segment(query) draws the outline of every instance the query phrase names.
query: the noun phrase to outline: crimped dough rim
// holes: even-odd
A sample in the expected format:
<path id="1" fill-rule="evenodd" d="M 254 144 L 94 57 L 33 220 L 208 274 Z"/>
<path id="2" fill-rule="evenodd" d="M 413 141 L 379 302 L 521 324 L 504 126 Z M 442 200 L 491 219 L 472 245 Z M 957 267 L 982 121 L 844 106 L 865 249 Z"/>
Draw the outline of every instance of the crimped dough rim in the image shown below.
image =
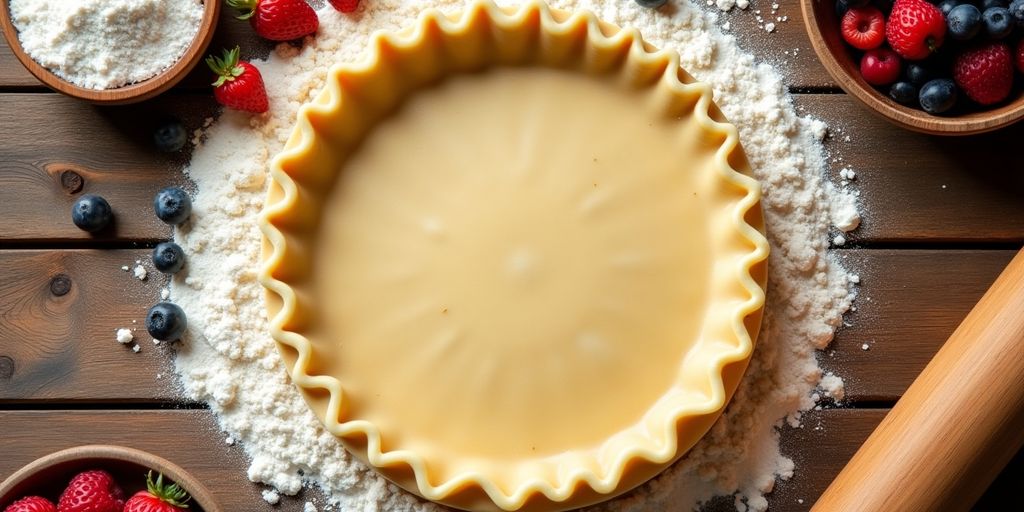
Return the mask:
<path id="1" fill-rule="evenodd" d="M 308 400 L 311 394 L 330 394 L 326 414 L 320 418 L 328 431 L 341 438 L 363 438 L 357 454 L 390 478 L 389 468 L 402 467 L 414 474 L 415 489 L 406 482 L 397 482 L 427 499 L 470 508 L 452 497 L 469 489 L 480 491 L 499 509 L 562 509 L 607 499 L 641 483 L 682 456 L 706 431 L 722 411 L 740 379 L 753 350 L 764 305 L 768 248 L 760 206 L 760 184 L 737 169 L 747 169 L 735 126 L 726 122 L 713 103 L 711 86 L 695 81 L 679 67 L 678 53 L 656 49 L 643 41 L 638 30 L 609 25 L 587 11 L 568 13 L 550 8 L 540 0 L 532 0 L 516 8 L 500 8 L 488 0 L 477 0 L 457 16 L 449 17 L 436 10 L 424 11 L 413 27 L 396 33 L 378 32 L 372 36 L 369 56 L 361 63 L 333 65 L 321 94 L 299 110 L 294 130 L 283 151 L 272 160 L 270 192 L 258 222 L 264 238 L 263 261 L 258 278 L 266 290 L 271 335 L 278 343 L 292 379 Z M 381 452 L 381 433 L 375 425 L 365 420 L 342 421 L 344 398 L 341 382 L 336 377 L 306 373 L 314 352 L 310 341 L 298 332 L 304 315 L 296 292 L 289 284 L 288 260 L 297 256 L 288 247 L 287 235 L 297 223 L 310 222 L 309 196 L 302 190 L 312 179 L 301 174 L 302 162 L 312 157 L 327 120 L 337 118 L 344 108 L 360 108 L 343 101 L 353 88 L 371 87 L 384 55 L 405 52 L 422 45 L 441 46 L 465 35 L 480 32 L 501 31 L 537 43 L 544 37 L 580 38 L 580 57 L 591 47 L 622 54 L 618 67 L 637 66 L 660 73 L 657 86 L 671 88 L 677 95 L 696 98 L 693 115 L 703 129 L 725 138 L 713 157 L 720 179 L 745 191 L 745 195 L 729 212 L 737 234 L 750 248 L 737 257 L 733 274 L 746 296 L 728 298 L 729 324 L 734 337 L 727 348 L 701 340 L 692 349 L 708 351 L 707 379 L 712 394 L 705 402 L 662 404 L 662 441 L 650 445 L 622 448 L 600 474 L 587 470 L 573 471 L 556 482 L 537 477 L 523 479 L 508 493 L 482 472 L 467 472 L 435 484 L 421 455 L 407 450 Z M 336 130 L 355 138 L 372 130 L 373 121 L 364 121 L 363 126 L 344 126 Z M 532 44 L 533 60 L 546 65 L 541 44 Z M 505 65 L 501 54 L 484 65 Z M 438 77 L 462 71 L 439 70 Z M 405 96 L 419 87 L 396 93 Z M 643 471 L 639 478 L 629 471 Z M 685 425 L 698 426 L 686 432 Z M 585 486 L 594 492 L 579 492 Z M 574 498 L 586 494 L 582 502 Z"/>

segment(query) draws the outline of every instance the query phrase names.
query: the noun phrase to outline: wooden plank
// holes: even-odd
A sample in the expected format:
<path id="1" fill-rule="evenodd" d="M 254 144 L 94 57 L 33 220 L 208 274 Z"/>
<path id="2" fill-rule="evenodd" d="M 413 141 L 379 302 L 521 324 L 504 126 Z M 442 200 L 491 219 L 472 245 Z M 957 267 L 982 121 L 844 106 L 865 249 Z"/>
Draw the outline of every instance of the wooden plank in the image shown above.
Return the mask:
<path id="1" fill-rule="evenodd" d="M 899 398 L 984 293 L 1016 252 L 1011 250 L 976 251 L 960 250 L 844 250 L 835 252 L 851 270 L 862 278 L 855 310 L 847 315 L 849 326 L 840 330 L 827 356 L 821 358 L 823 365 L 845 378 L 848 401 L 893 401 Z"/>
<path id="2" fill-rule="evenodd" d="M 152 140 L 153 129 L 167 117 L 180 117 L 188 128 L 198 128 L 206 116 L 213 115 L 216 109 L 211 97 L 171 95 L 154 102 L 122 107 L 98 108 L 55 94 L 0 94 L 0 140 L 5 141 L 0 153 L 0 218 L 4 219 L 1 247 L 9 242 L 91 242 L 114 240 L 148 240 L 168 237 L 171 231 L 154 216 L 152 204 L 153 196 L 161 187 L 184 182 L 179 169 L 187 162 L 185 153 L 168 154 L 157 151 Z M 79 195 L 100 194 L 107 199 L 115 213 L 115 225 L 95 235 L 80 230 L 71 223 L 70 208 Z"/>
<path id="3" fill-rule="evenodd" d="M 819 87 L 834 87 L 834 83 L 818 61 L 812 49 L 804 28 L 798 0 L 778 0 L 779 8 L 775 15 L 769 15 L 771 2 L 755 2 L 747 11 L 736 9 L 729 13 L 719 13 L 720 25 L 727 20 L 730 24 L 729 32 L 737 36 L 742 47 L 764 61 L 773 64 L 783 75 L 788 85 L 796 88 Z M 257 37 L 247 23 L 234 19 L 230 9 L 225 9 L 220 18 L 218 27 L 208 51 L 219 53 L 220 49 L 241 45 L 248 57 L 265 56 L 273 44 Z M 5 42 L 0 39 L 0 87 L 32 87 L 42 85 L 20 65 Z M 183 81 L 183 87 L 204 88 L 209 86 L 209 72 L 201 63 L 194 72 Z M 776 21 L 776 30 L 769 34 L 757 23 L 755 10 L 760 10 L 766 21 Z M 786 15 L 788 21 L 780 22 L 775 19 Z"/>
<path id="4" fill-rule="evenodd" d="M 147 307 L 159 300 L 159 289 L 167 280 L 149 264 L 149 250 L 123 250 L 115 251 L 81 250 L 49 251 L 0 251 L 0 353 L 0 402 L 23 401 L 102 401 L 115 400 L 134 401 L 177 400 L 170 351 L 166 344 L 155 346 L 145 330 L 144 320 Z M 119 327 L 132 329 L 141 351 L 135 354 L 130 347 L 116 343 L 115 332 Z M 122 265 L 134 266 L 135 260 L 141 260 L 149 271 L 146 281 L 139 281 L 132 273 L 121 270 Z"/>
<path id="5" fill-rule="evenodd" d="M 259 487 L 245 479 L 247 463 L 240 446 L 226 446 L 210 412 L 203 410 L 153 410 L 146 411 L 0 411 L 0 432 L 4 432 L 5 456 L 0 458 L 0 480 L 42 455 L 73 446 L 96 443 L 124 445 L 151 452 L 178 464 L 202 481 L 211 483 L 210 489 L 225 510 L 253 512 L 274 510 L 299 511 L 305 500 L 323 501 L 318 491 L 305 491 L 296 498 L 286 498 L 275 508 L 261 500 Z M 886 410 L 853 410 L 835 409 L 811 413 L 804 417 L 804 426 L 798 429 L 786 428 L 782 434 L 782 452 L 794 460 L 797 469 L 790 480 L 779 482 L 769 500 L 770 510 L 777 512 L 806 511 L 885 415 Z M 982 500 L 1008 495 L 1024 476 L 1020 454 Z M 710 512 L 734 511 L 731 498 L 714 501 L 706 510 Z"/>
<path id="6" fill-rule="evenodd" d="M 205 484 L 225 512 L 243 511 L 248 512 L 267 511 L 300 512 L 305 500 L 313 499 L 313 493 L 305 492 L 295 499 L 286 499 L 273 508 L 261 498 L 261 490 L 266 488 L 249 482 L 246 477 L 247 460 L 240 446 L 227 446 L 211 413 L 205 410 L 93 411 L 0 411 L 0 430 L 3 434 L 3 455 L 0 459 L 0 480 L 37 458 L 62 449 L 88 444 L 111 444 L 131 447 L 152 453 L 179 465 Z M 317 492 L 318 502 L 323 502 Z"/>
<path id="7" fill-rule="evenodd" d="M 822 119 L 836 132 L 826 146 L 833 153 L 832 176 L 838 182 L 838 171 L 847 165 L 858 173 L 853 187 L 860 191 L 866 222 L 849 237 L 853 242 L 892 243 L 935 242 L 998 242 L 1021 244 L 1024 240 L 1024 160 L 1008 156 L 1006 152 L 1024 138 L 1024 123 L 988 134 L 968 137 L 940 137 L 918 134 L 901 129 L 874 115 L 846 95 L 796 95 L 794 103 L 806 113 Z"/>
<path id="8" fill-rule="evenodd" d="M 163 347 L 153 347 L 142 326 L 145 309 L 157 299 L 163 277 L 153 271 L 143 284 L 119 267 L 150 256 L 148 250 L 74 250 L 30 251 L 0 251 L 0 293 L 0 355 L 11 359 L 15 368 L 12 377 L 0 381 L 0 400 L 70 400 L 143 401 L 174 399 L 174 393 L 154 375 L 172 371 Z M 895 401 L 964 317 L 1013 255 L 1014 251 L 958 250 L 850 250 L 835 252 L 862 279 L 856 311 L 849 314 L 850 326 L 842 329 L 827 356 L 821 357 L 825 367 L 846 378 L 848 401 Z M 134 355 L 114 342 L 113 333 L 118 327 L 139 327 L 143 354 Z M 51 280 L 62 273 L 71 280 L 71 292 L 56 298 L 50 290 Z"/>

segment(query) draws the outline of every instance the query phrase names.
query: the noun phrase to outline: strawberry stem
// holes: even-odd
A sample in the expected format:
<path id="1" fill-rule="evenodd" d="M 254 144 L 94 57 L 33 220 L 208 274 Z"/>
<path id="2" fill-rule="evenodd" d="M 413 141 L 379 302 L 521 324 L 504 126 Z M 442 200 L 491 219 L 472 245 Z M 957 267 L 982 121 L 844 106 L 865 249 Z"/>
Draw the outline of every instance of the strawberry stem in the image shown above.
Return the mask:
<path id="1" fill-rule="evenodd" d="M 239 10 L 242 14 L 238 15 L 236 19 L 243 20 L 249 20 L 255 13 L 259 0 L 226 0 L 226 3 L 231 7 Z"/>
<path id="2" fill-rule="evenodd" d="M 154 482 L 152 478 L 152 471 L 147 472 L 147 491 L 155 497 L 175 507 L 182 508 L 189 508 L 188 502 L 191 498 L 186 491 L 176 484 L 164 484 L 162 473 L 158 473 L 157 480 Z"/>
<path id="3" fill-rule="evenodd" d="M 244 73 L 244 68 L 238 65 L 240 53 L 240 49 L 237 45 L 233 50 L 223 50 L 223 57 L 209 56 L 205 61 L 211 70 L 217 75 L 217 80 L 211 85 L 218 87 L 229 81 L 233 81 L 237 77 Z"/>

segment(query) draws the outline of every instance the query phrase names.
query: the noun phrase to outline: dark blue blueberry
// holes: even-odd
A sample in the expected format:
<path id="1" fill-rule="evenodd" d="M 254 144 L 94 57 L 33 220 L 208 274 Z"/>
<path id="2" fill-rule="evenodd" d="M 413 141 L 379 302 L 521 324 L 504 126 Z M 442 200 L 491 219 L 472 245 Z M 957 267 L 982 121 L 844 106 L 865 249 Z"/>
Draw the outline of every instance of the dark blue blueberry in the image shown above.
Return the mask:
<path id="1" fill-rule="evenodd" d="M 180 188 L 176 187 L 169 187 L 161 190 L 157 193 L 154 199 L 154 208 L 156 216 L 165 223 L 173 225 L 179 225 L 185 222 L 189 217 L 191 213 L 191 200 L 186 192 Z"/>
<path id="2" fill-rule="evenodd" d="M 172 242 L 164 242 L 157 245 L 154 249 L 152 255 L 153 264 L 156 269 L 162 273 L 167 274 L 174 274 L 181 270 L 185 263 L 185 254 L 181 247 L 177 244 Z"/>
<path id="3" fill-rule="evenodd" d="M 996 7 L 1007 7 L 1007 0 L 982 0 L 980 8 L 983 12 L 991 8 Z"/>
<path id="4" fill-rule="evenodd" d="M 918 88 L 908 82 L 901 81 L 893 84 L 890 89 L 889 96 L 895 101 L 904 105 L 916 105 L 918 101 Z"/>
<path id="5" fill-rule="evenodd" d="M 955 105 L 957 98 L 957 89 L 953 81 L 949 79 L 933 79 L 925 84 L 920 90 L 919 97 L 920 104 L 925 111 L 931 114 L 939 114 L 948 111 Z"/>
<path id="6" fill-rule="evenodd" d="M 1024 28 L 1024 0 L 1014 0 L 1009 4 L 1009 9 L 1011 16 L 1014 20 L 1017 27 Z"/>
<path id="7" fill-rule="evenodd" d="M 182 149 L 186 143 L 187 139 L 187 133 L 183 125 L 177 120 L 171 119 L 164 122 L 157 126 L 153 133 L 153 137 L 155 145 L 160 151 L 169 152 L 176 152 Z"/>
<path id="8" fill-rule="evenodd" d="M 916 63 L 912 63 L 907 65 L 905 73 L 908 81 L 917 88 L 921 86 L 932 78 L 932 73 L 928 68 Z"/>
<path id="9" fill-rule="evenodd" d="M 943 14 L 945 16 L 948 18 L 949 14 L 956 6 L 960 5 L 960 0 L 941 0 L 937 5 L 937 6 Z"/>
<path id="10" fill-rule="evenodd" d="M 835 8 L 837 16 L 837 18 L 841 20 L 849 9 L 849 5 L 847 4 L 846 0 L 836 0 L 835 4 Z"/>
<path id="11" fill-rule="evenodd" d="M 1009 10 L 1003 7 L 993 7 L 984 11 L 983 18 L 986 34 L 993 39 L 1001 39 L 1007 37 L 1013 31 L 1014 23 Z"/>
<path id="12" fill-rule="evenodd" d="M 96 232 L 101 230 L 109 224 L 113 216 L 111 208 L 109 204 L 106 200 L 99 196 L 87 194 L 80 197 L 74 204 L 72 208 L 72 219 L 74 224 L 81 229 L 90 232 Z"/>
<path id="13" fill-rule="evenodd" d="M 635 0 L 637 4 L 643 7 L 648 8 L 659 8 L 666 4 L 668 0 Z"/>
<path id="14" fill-rule="evenodd" d="M 947 17 L 947 25 L 950 36 L 955 40 L 966 41 L 971 39 L 976 36 L 982 27 L 982 18 L 980 10 L 972 4 L 962 4 L 953 8 L 949 13 Z"/>
<path id="15" fill-rule="evenodd" d="M 166 302 L 160 302 L 150 308 L 146 317 L 146 327 L 148 332 L 154 339 L 162 341 L 174 341 L 179 339 L 185 332 L 187 325 L 187 320 L 184 311 L 178 306 L 172 303 Z"/>

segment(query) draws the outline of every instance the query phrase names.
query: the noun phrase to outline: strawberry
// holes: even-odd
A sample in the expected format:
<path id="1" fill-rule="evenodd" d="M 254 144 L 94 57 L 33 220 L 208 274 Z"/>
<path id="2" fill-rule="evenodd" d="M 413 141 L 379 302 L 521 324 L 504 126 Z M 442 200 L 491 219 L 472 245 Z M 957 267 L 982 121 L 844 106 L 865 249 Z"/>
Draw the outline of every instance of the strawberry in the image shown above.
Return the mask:
<path id="1" fill-rule="evenodd" d="M 1013 60 L 1010 49 L 1005 43 L 991 42 L 964 51 L 957 56 L 954 65 L 954 80 L 969 98 L 982 105 L 989 105 L 997 103 L 1003 100 L 1009 95 L 1013 82 Z"/>
<path id="2" fill-rule="evenodd" d="M 152 478 L 152 470 L 147 475 L 147 490 L 140 491 L 131 497 L 125 505 L 123 512 L 176 512 L 188 509 L 187 503 L 190 499 L 186 491 L 176 484 L 164 485 L 163 475 L 159 474 L 155 483 Z"/>
<path id="3" fill-rule="evenodd" d="M 4 512 L 57 512 L 57 508 L 53 503 L 46 499 L 38 496 L 28 496 L 13 503 L 4 509 Z"/>
<path id="4" fill-rule="evenodd" d="M 316 32 L 319 22 L 315 11 L 303 0 L 226 0 L 229 6 L 239 9 L 243 13 L 236 18 L 243 20 L 248 20 L 258 35 L 264 38 L 276 41 L 286 41 L 296 39 Z"/>
<path id="5" fill-rule="evenodd" d="M 224 50 L 222 59 L 210 55 L 206 60 L 206 64 L 217 74 L 217 80 L 213 83 L 214 89 L 214 95 L 218 102 L 228 107 L 254 113 L 263 113 L 268 110 L 269 104 L 264 82 L 258 69 L 249 63 L 239 60 L 240 49 L 236 46 L 232 51 Z"/>
<path id="6" fill-rule="evenodd" d="M 359 4 L 359 0 L 328 0 L 333 7 L 337 10 L 344 13 L 350 13 L 355 12 Z"/>
<path id="7" fill-rule="evenodd" d="M 91 470 L 80 473 L 73 477 L 59 499 L 57 508 L 57 512 L 122 512 L 124 505 L 124 495 L 110 474 L 102 470 Z"/>
<path id="8" fill-rule="evenodd" d="M 844 40 L 855 48 L 862 50 L 869 50 L 881 46 L 885 40 L 885 18 L 881 11 L 871 5 L 857 8 L 850 8 L 842 18 L 841 25 L 841 33 Z"/>
<path id="9" fill-rule="evenodd" d="M 923 0 L 896 0 L 890 13 L 886 29 L 886 37 L 891 47 L 902 57 L 909 60 L 918 60 L 925 59 L 942 45 L 946 33 L 947 25 L 941 11 L 935 6 Z"/>

